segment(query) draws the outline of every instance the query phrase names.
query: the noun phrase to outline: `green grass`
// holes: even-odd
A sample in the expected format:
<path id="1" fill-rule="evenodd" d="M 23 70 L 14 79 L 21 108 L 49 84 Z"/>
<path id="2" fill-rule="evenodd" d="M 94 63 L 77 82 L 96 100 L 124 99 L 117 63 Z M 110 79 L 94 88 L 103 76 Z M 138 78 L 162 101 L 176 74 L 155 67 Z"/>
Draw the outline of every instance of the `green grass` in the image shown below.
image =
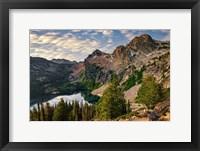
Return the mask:
<path id="1" fill-rule="evenodd" d="M 124 86 L 125 86 L 123 90 L 123 91 L 127 91 L 128 90 L 137 83 L 136 82 L 134 75 L 132 75 L 128 78 L 129 79 L 122 84 Z"/>
<path id="2" fill-rule="evenodd" d="M 141 84 L 142 83 L 143 73 L 146 69 L 146 66 L 144 66 L 139 70 L 134 70 L 132 75 L 130 75 L 128 79 L 124 82 L 122 84 L 123 88 L 124 86 L 123 91 L 127 91 L 128 90 L 132 87 L 137 84 Z"/>

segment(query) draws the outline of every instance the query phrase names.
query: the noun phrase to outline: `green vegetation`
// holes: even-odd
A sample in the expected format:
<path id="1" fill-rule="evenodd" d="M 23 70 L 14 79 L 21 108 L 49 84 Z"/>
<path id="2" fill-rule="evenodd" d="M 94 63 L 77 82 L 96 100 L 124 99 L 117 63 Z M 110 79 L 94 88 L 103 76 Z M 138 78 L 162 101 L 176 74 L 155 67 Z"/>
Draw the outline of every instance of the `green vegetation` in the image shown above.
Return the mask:
<path id="1" fill-rule="evenodd" d="M 89 80 L 85 82 L 80 83 L 85 87 L 85 89 L 93 91 L 92 90 L 99 88 L 102 84 L 99 82 L 95 82 L 94 78 L 93 80 Z"/>
<path id="2" fill-rule="evenodd" d="M 36 108 L 33 108 L 33 110 L 30 110 L 30 119 L 31 121 L 35 121 L 38 120 L 38 112 Z"/>
<path id="3" fill-rule="evenodd" d="M 170 97 L 170 88 L 168 88 L 167 91 L 167 96 Z"/>
<path id="4" fill-rule="evenodd" d="M 142 82 L 143 73 L 146 69 L 146 66 L 144 66 L 139 70 L 137 70 L 133 69 L 133 72 L 126 81 L 122 83 L 123 88 L 124 86 L 123 91 L 127 91 L 128 90 L 132 87 L 137 84 L 141 84 Z"/>
<path id="5" fill-rule="evenodd" d="M 147 76 L 149 77 L 144 78 L 142 82 L 142 84 L 138 92 L 138 94 L 136 98 L 136 102 L 138 103 L 142 103 L 146 105 L 149 108 L 153 108 L 156 103 L 160 101 L 161 101 L 162 97 L 162 92 L 161 85 L 157 83 L 155 78 L 151 76 Z"/>
<path id="6" fill-rule="evenodd" d="M 129 79 L 122 84 L 122 85 L 126 87 L 123 89 L 123 91 L 127 91 L 128 90 L 133 86 L 136 84 L 135 76 L 133 75 L 132 75 L 128 78 Z"/>
<path id="7" fill-rule="evenodd" d="M 90 103 L 95 104 L 100 98 L 100 97 L 96 95 L 92 95 L 90 91 L 85 91 L 83 94 L 85 100 L 86 100 Z"/>
<path id="8" fill-rule="evenodd" d="M 123 91 L 119 88 L 118 88 L 115 80 L 114 80 L 115 82 L 111 83 L 109 87 L 106 90 L 103 95 L 100 99 L 98 103 L 97 102 L 96 113 L 96 118 L 99 120 L 111 120 L 117 117 L 126 113 L 126 106 Z"/>
<path id="9" fill-rule="evenodd" d="M 53 118 L 52 117 L 53 121 L 63 121 L 67 120 L 67 119 L 66 113 L 67 114 L 66 110 L 67 112 L 66 108 L 66 104 L 65 104 L 63 99 L 61 99 L 61 100 L 58 104 L 54 111 Z"/>
<path id="10" fill-rule="evenodd" d="M 141 69 L 138 71 L 136 69 L 137 80 L 137 84 L 141 84 L 142 83 L 143 73 L 146 69 L 146 66 L 144 64 Z"/>
<path id="11" fill-rule="evenodd" d="M 32 109 L 34 110 L 30 110 L 30 120 L 33 121 L 87 121 L 94 120 L 95 110 L 95 106 L 87 103 L 83 104 L 83 103 L 80 104 L 76 101 L 71 102 L 73 103 L 65 103 L 63 99 L 61 99 L 61 101 L 55 106 L 54 107 L 49 105 L 49 103 L 43 104 L 45 103 L 39 102 L 38 103 L 39 105 L 37 109 L 35 108 Z M 42 106 L 45 106 L 44 111 L 44 112 L 41 110 Z"/>
<path id="12" fill-rule="evenodd" d="M 44 118 L 48 121 L 51 121 L 53 116 L 54 111 L 54 107 L 51 107 L 49 103 L 47 101 L 45 108 L 45 117 L 47 118 Z"/>
<path id="13" fill-rule="evenodd" d="M 130 103 L 128 99 L 128 102 L 126 104 L 126 113 L 130 113 L 131 112 Z"/>

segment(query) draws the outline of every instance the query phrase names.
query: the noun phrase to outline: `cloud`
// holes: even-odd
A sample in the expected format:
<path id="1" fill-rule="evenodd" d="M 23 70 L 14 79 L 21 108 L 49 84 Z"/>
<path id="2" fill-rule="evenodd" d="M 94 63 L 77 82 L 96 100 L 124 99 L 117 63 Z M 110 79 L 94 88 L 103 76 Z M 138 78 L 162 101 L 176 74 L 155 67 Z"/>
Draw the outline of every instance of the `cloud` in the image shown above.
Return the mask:
<path id="1" fill-rule="evenodd" d="M 129 30 L 120 30 L 121 34 L 125 36 L 129 41 L 133 39 L 136 35 L 134 32 L 135 31 Z"/>
<path id="2" fill-rule="evenodd" d="M 107 36 L 111 36 L 113 32 L 109 30 L 104 30 L 103 33 L 103 35 Z"/>
<path id="3" fill-rule="evenodd" d="M 123 37 L 125 37 L 129 40 L 127 41 L 131 41 L 136 35 L 134 30 L 129 30 L 124 29 L 120 30 L 121 34 L 125 36 Z"/>
<path id="4" fill-rule="evenodd" d="M 62 36 L 58 37 L 54 35 L 49 35 L 43 34 L 45 35 L 40 35 L 33 33 L 35 34 L 30 34 L 30 50 L 31 56 L 39 57 L 37 56 L 43 57 L 48 59 L 59 58 L 59 57 L 63 58 L 67 57 L 66 59 L 72 60 L 70 59 L 76 60 L 80 60 L 80 54 L 79 57 L 77 53 L 82 54 L 84 53 L 88 55 L 88 54 L 92 53 L 95 49 L 99 48 L 100 44 L 100 43 L 95 40 L 89 39 L 80 40 L 79 38 L 74 35 L 70 33 L 65 34 Z M 72 57 L 74 52 L 78 58 L 76 59 L 75 55 L 74 57 Z M 71 54 L 71 56 L 67 55 L 65 54 Z"/>
<path id="5" fill-rule="evenodd" d="M 75 32 L 79 32 L 83 30 L 75 29 L 70 31 Z"/>
<path id="6" fill-rule="evenodd" d="M 129 33 L 129 30 L 123 29 L 119 31 L 123 34 L 125 34 Z"/>
<path id="7" fill-rule="evenodd" d="M 48 32 L 44 35 L 47 36 L 56 36 L 60 34 L 60 32 Z"/>
<path id="8" fill-rule="evenodd" d="M 30 42 L 33 43 L 40 44 L 44 44 L 51 41 L 55 39 L 55 37 L 54 36 L 50 36 L 46 35 L 39 36 L 36 34 L 30 34 Z"/>
<path id="9" fill-rule="evenodd" d="M 106 29 L 103 29 L 99 30 L 95 30 L 100 33 L 101 33 L 105 36 L 112 37 L 113 35 L 113 30 L 106 30 L 108 29 L 104 30 Z"/>

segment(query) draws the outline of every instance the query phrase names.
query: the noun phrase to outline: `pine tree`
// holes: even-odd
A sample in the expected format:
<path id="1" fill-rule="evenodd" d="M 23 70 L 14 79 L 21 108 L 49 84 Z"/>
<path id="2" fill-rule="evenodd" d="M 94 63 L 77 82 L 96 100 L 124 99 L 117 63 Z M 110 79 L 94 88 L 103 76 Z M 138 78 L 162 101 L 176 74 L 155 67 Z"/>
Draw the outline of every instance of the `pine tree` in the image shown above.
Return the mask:
<path id="1" fill-rule="evenodd" d="M 92 120 L 93 119 L 95 110 L 94 105 L 89 105 L 88 108 L 88 120 Z"/>
<path id="2" fill-rule="evenodd" d="M 79 105 L 77 101 L 73 101 L 73 105 L 72 114 L 72 120 L 77 121 L 78 121 L 78 115 Z"/>
<path id="3" fill-rule="evenodd" d="M 45 121 L 45 114 L 44 105 L 41 101 L 40 103 L 41 107 L 41 120 L 44 121 Z"/>
<path id="4" fill-rule="evenodd" d="M 68 107 L 67 111 L 68 109 L 67 113 L 68 111 L 68 120 L 71 121 L 72 121 L 72 105 L 69 101 Z"/>
<path id="5" fill-rule="evenodd" d="M 82 120 L 87 121 L 88 119 L 88 103 L 87 102 L 83 105 L 82 116 Z"/>
<path id="6" fill-rule="evenodd" d="M 129 113 L 131 112 L 129 99 L 126 105 L 126 112 Z"/>
<path id="7" fill-rule="evenodd" d="M 107 88 L 97 104 L 96 116 L 98 119 L 99 120 L 110 120 L 126 113 L 126 107 L 125 103 L 124 94 L 121 89 L 117 87 L 117 83 L 115 79 L 115 82 L 110 84 L 108 88 Z"/>
<path id="8" fill-rule="evenodd" d="M 137 95 L 136 100 L 137 103 L 141 103 L 145 104 L 148 108 L 153 108 L 153 107 L 157 102 L 161 101 L 162 95 L 162 89 L 161 85 L 157 83 L 155 77 L 151 76 L 149 76 L 145 78 L 142 81 L 142 83 Z"/>
<path id="9" fill-rule="evenodd" d="M 84 120 L 83 119 L 83 106 L 84 108 L 83 100 L 81 100 L 80 103 L 79 107 L 79 111 L 78 116 L 80 121 Z"/>
<path id="10" fill-rule="evenodd" d="M 40 115 L 41 117 L 40 112 L 41 112 L 40 109 L 40 103 L 38 101 L 37 105 L 38 109 L 38 121 L 41 121 L 41 118 Z"/>
<path id="11" fill-rule="evenodd" d="M 53 113 L 53 106 L 52 108 L 48 102 L 47 101 L 45 108 L 45 115 L 46 115 L 45 119 L 48 121 L 52 121 Z"/>
<path id="12" fill-rule="evenodd" d="M 38 112 L 36 108 L 34 106 L 33 108 L 33 112 L 32 110 L 33 117 L 33 121 L 38 121 Z"/>
<path id="13" fill-rule="evenodd" d="M 66 105 L 63 99 L 61 99 L 61 100 L 57 105 L 54 111 L 53 117 L 53 121 L 65 121 L 67 118 L 67 114 Z"/>

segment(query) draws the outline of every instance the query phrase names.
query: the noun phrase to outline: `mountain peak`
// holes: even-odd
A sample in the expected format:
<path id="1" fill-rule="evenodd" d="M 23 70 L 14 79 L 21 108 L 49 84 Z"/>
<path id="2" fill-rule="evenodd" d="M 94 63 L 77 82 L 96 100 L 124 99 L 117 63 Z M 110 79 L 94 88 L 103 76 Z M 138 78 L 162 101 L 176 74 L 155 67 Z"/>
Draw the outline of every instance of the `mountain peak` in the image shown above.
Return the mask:
<path id="1" fill-rule="evenodd" d="M 142 34 L 144 35 L 138 36 L 145 39 L 149 39 L 152 40 L 152 37 L 151 36 L 147 34 Z"/>
<path id="2" fill-rule="evenodd" d="M 96 49 L 92 54 L 92 56 L 96 55 L 99 56 L 105 53 L 103 53 L 103 52 L 98 49 Z"/>
<path id="3" fill-rule="evenodd" d="M 144 42 L 148 42 L 152 43 L 154 41 L 151 36 L 147 34 L 142 34 L 144 35 L 134 37 L 132 41 L 129 43 L 134 43 L 142 41 Z"/>
<path id="4" fill-rule="evenodd" d="M 123 45 L 121 45 L 117 47 L 116 48 L 112 54 L 113 56 L 117 58 L 121 58 L 122 52 L 123 54 L 126 49 Z"/>
<path id="5" fill-rule="evenodd" d="M 154 50 L 155 50 L 156 47 L 155 40 L 153 40 L 151 36 L 147 34 L 142 34 L 144 35 L 134 37 L 134 39 L 132 39 L 130 43 L 125 47 L 127 47 L 138 50 L 140 50 L 145 53 L 148 53 Z"/>
<path id="6" fill-rule="evenodd" d="M 101 56 L 107 54 L 103 52 L 98 49 L 97 48 L 94 52 L 93 50 L 93 53 L 89 55 L 89 57 L 94 56 Z"/>

